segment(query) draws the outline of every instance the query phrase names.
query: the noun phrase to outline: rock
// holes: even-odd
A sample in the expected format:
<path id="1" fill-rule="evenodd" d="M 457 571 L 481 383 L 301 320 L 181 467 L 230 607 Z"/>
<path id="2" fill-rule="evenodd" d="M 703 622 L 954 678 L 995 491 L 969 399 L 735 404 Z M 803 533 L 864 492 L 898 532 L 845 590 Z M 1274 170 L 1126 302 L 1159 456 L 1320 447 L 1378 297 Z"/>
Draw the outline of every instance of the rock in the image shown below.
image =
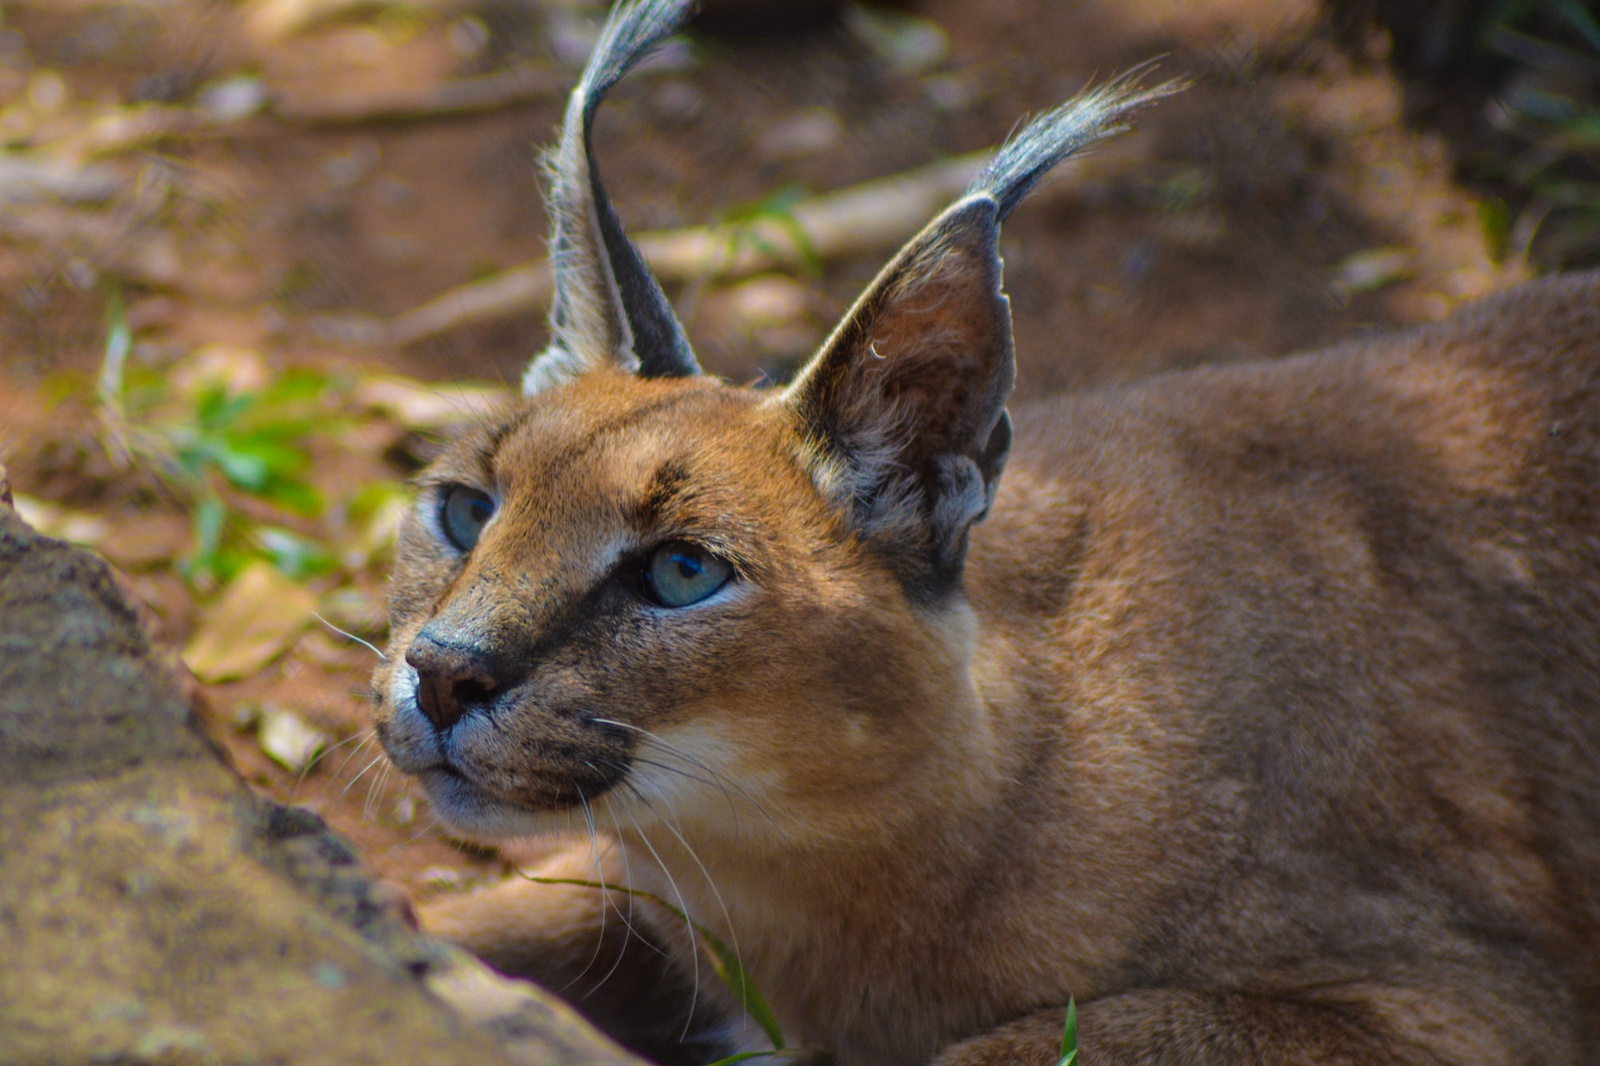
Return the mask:
<path id="1" fill-rule="evenodd" d="M 524 1063 L 635 1064 L 559 1002 L 526 984 L 502 980 L 464 953 L 418 934 L 396 915 L 401 908 L 366 876 L 352 850 L 311 813 L 257 799 L 231 772 L 203 733 L 165 654 L 147 635 L 107 564 L 92 555 L 35 533 L 9 508 L 0 507 L 0 1023 L 6 1063 L 360 1063 L 497 1066 Z"/>

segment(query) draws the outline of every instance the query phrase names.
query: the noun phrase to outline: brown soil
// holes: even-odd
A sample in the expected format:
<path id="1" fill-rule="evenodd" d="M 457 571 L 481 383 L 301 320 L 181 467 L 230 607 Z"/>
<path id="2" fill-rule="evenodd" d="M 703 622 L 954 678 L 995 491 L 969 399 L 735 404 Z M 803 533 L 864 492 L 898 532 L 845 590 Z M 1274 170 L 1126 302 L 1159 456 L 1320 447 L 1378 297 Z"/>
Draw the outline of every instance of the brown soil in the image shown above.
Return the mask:
<path id="1" fill-rule="evenodd" d="M 1104 150 L 1084 174 L 1043 188 L 1009 223 L 1003 242 L 1024 397 L 1201 363 L 1267 357 L 1381 327 L 1438 317 L 1462 301 L 1518 280 L 1522 266 L 1489 262 L 1470 198 L 1452 184 L 1443 146 L 1400 125 L 1400 90 L 1385 70 L 1354 63 L 1336 48 L 1314 0 L 1091 0 L 922 0 L 900 6 L 949 32 L 950 58 L 925 73 L 897 72 L 840 26 L 697 39 L 689 61 L 642 74 L 619 90 L 601 119 L 596 148 L 621 215 L 636 229 L 714 222 L 789 185 L 822 192 L 996 143 L 1020 118 L 1126 67 L 1160 55 L 1156 76 L 1192 78 L 1194 87 L 1143 116 L 1137 133 Z M 405 311 L 456 285 L 540 255 L 544 230 L 534 149 L 551 138 L 562 102 L 554 96 L 471 117 L 326 128 L 266 114 L 114 153 L 99 161 L 121 184 L 101 207 L 0 206 L 0 454 L 16 491 L 103 517 L 110 526 L 99 547 L 124 566 L 180 644 L 200 618 L 194 594 L 172 568 L 189 529 L 183 510 L 146 475 L 118 471 L 95 441 L 86 382 L 103 357 L 108 281 L 119 281 L 137 342 L 134 361 L 165 367 L 203 345 L 228 344 L 261 353 L 267 364 L 398 372 L 446 383 L 471 378 L 511 382 L 545 337 L 538 313 L 475 326 L 396 350 L 354 326 Z M 438 17 L 371 10 L 279 42 L 252 37 L 246 9 L 205 0 L 25 0 L 7 5 L 0 45 L 0 122 L 15 145 L 41 145 L 83 131 L 92 115 L 141 99 L 186 103 L 212 79 L 250 69 L 286 104 L 436 83 L 522 60 L 563 68 L 562 5 L 483 0 Z M 210 693 L 221 712 L 263 702 L 289 707 L 346 743 L 301 779 L 266 758 L 250 732 L 225 729 L 238 769 L 265 792 L 316 808 L 359 845 L 375 869 L 418 890 L 498 869 L 499 858 L 445 840 L 405 784 L 384 773 L 366 736 L 364 689 L 372 653 L 315 630 L 273 666 Z M 741 316 L 741 291 L 705 284 L 675 293 L 707 368 L 740 379 L 785 373 L 816 343 L 886 256 L 826 263 L 779 329 Z M 372 480 L 405 477 L 403 433 L 366 417 L 363 426 L 318 445 L 316 478 L 333 500 Z M 365 636 L 381 644 L 381 566 L 342 579 Z M 51 406 L 63 370 L 77 397 Z M 459 43 L 487 31 L 487 46 L 464 56 Z"/>

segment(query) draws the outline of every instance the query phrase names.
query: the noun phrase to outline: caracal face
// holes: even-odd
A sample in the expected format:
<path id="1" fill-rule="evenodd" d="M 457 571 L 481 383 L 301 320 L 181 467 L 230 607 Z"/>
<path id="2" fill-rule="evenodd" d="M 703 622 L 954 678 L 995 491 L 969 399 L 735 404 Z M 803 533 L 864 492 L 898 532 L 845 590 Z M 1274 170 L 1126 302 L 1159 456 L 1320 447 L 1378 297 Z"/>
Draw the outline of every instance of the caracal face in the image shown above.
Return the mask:
<path id="1" fill-rule="evenodd" d="M 649 381 L 615 371 L 595 371 L 554 388 L 458 440 L 417 479 L 417 499 L 401 528 L 389 658 L 376 675 L 377 730 L 398 768 L 421 779 L 442 818 L 461 830 L 490 838 L 583 826 L 600 811 L 631 819 L 728 819 L 779 806 L 792 827 L 846 784 L 856 803 L 889 786 L 915 758 L 918 731 L 900 709 L 920 703 L 905 687 L 937 644 L 884 566 L 822 498 L 806 469 L 807 451 L 783 410 L 762 394 L 703 379 Z"/>

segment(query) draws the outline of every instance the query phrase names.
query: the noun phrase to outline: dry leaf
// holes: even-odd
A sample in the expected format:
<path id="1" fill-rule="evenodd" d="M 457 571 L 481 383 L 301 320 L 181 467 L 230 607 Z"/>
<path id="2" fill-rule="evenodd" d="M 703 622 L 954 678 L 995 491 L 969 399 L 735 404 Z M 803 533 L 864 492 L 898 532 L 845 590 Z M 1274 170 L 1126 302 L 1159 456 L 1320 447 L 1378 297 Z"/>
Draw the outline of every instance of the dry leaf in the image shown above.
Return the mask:
<path id="1" fill-rule="evenodd" d="M 298 774 L 306 770 L 328 743 L 328 736 L 311 726 L 292 710 L 265 703 L 261 708 L 258 730 L 258 742 L 265 753 L 286 770 Z"/>
<path id="2" fill-rule="evenodd" d="M 93 547 L 100 545 L 109 535 L 108 521 L 102 516 L 52 503 L 17 492 L 11 501 L 21 517 L 40 533 L 79 545 Z"/>
<path id="3" fill-rule="evenodd" d="M 389 5 L 377 0 L 256 0 L 250 6 L 247 17 L 250 31 L 258 40 L 268 43 L 276 43 L 328 23 L 382 10 Z"/>
<path id="4" fill-rule="evenodd" d="M 1415 254 L 1411 249 L 1396 247 L 1378 247 L 1357 252 L 1347 257 L 1335 266 L 1333 284 L 1344 296 L 1377 291 L 1412 277 L 1415 273 Z"/>
<path id="5" fill-rule="evenodd" d="M 211 683 L 246 677 L 258 671 L 289 649 L 312 620 L 318 602 L 312 593 L 280 573 L 270 563 L 255 562 L 239 573 L 216 604 L 204 613 L 183 656 L 191 671 L 202 680 Z"/>

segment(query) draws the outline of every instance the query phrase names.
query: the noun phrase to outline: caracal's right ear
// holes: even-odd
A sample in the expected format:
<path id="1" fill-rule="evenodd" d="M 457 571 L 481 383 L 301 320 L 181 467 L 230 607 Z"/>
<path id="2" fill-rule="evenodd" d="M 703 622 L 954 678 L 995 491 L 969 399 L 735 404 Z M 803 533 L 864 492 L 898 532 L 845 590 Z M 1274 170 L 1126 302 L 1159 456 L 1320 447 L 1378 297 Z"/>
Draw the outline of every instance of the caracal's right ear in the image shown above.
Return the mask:
<path id="1" fill-rule="evenodd" d="M 812 449 L 813 474 L 821 490 L 842 508 L 864 538 L 879 548 L 915 599 L 935 600 L 958 587 L 970 526 L 988 513 L 1010 444 L 1010 422 L 1004 408 L 1015 375 L 1008 301 L 1002 291 L 998 239 L 1000 224 L 1043 175 L 1068 156 L 1119 130 L 1129 111 L 1175 90 L 1173 84 L 1142 90 L 1124 79 L 1079 97 L 1032 122 L 1004 146 L 964 196 L 906 245 L 858 301 L 823 348 L 781 397 Z"/>
<path id="2" fill-rule="evenodd" d="M 550 256 L 554 286 L 550 346 L 531 362 L 523 378 L 523 394 L 530 395 L 593 367 L 609 364 L 648 377 L 682 377 L 701 373 L 684 331 L 661 287 L 626 234 L 605 192 L 592 154 L 591 133 L 594 114 L 608 91 L 690 16 L 695 0 L 637 0 L 620 5 L 608 20 L 565 113 L 559 146 L 547 159 L 552 230 Z"/>

